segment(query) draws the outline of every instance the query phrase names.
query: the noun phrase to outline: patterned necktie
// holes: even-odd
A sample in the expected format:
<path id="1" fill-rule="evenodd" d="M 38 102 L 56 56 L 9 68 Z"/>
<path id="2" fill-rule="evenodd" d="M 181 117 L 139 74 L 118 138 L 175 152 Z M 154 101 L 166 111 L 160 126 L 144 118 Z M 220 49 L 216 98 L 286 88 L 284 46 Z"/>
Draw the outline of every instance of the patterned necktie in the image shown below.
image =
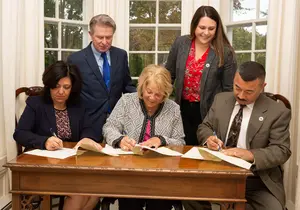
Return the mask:
<path id="1" fill-rule="evenodd" d="M 235 147 L 237 146 L 237 142 L 238 140 L 241 127 L 241 125 L 243 117 L 243 107 L 244 109 L 245 105 L 240 105 L 240 108 L 238 112 L 235 116 L 232 122 L 229 132 L 226 144 L 226 147 Z"/>
<path id="2" fill-rule="evenodd" d="M 103 78 L 105 83 L 107 87 L 108 90 L 110 86 L 110 67 L 108 61 L 106 52 L 103 53 L 101 53 L 101 57 L 103 58 Z"/>

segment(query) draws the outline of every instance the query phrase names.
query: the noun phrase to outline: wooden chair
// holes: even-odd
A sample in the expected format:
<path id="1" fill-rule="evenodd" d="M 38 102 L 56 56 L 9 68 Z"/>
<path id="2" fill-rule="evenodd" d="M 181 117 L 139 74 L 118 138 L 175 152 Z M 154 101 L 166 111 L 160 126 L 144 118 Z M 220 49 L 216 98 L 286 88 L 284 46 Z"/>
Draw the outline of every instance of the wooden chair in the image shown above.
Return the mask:
<path id="1" fill-rule="evenodd" d="M 26 96 L 36 96 L 41 95 L 43 91 L 43 87 L 39 86 L 35 86 L 31 87 L 22 87 L 17 89 L 16 92 L 16 100 L 21 93 L 25 93 Z M 19 155 L 23 153 L 23 149 L 21 145 L 17 144 L 17 152 L 18 152 L 17 154 Z M 18 120 L 17 118 L 17 114 L 15 117 L 15 126 L 17 127 Z"/>
<path id="2" fill-rule="evenodd" d="M 288 99 L 283 96 L 279 94 L 274 94 L 269 92 L 265 92 L 262 94 L 264 94 L 275 101 L 280 102 L 282 102 L 286 107 L 287 108 L 290 110 L 291 110 L 291 105 Z"/>
<path id="3" fill-rule="evenodd" d="M 28 209 L 34 209 L 49 210 L 53 208 L 58 207 L 59 210 L 63 210 L 64 200 L 64 196 L 55 196 L 45 195 L 41 197 L 42 196 L 30 195 L 21 195 L 23 196 L 27 206 L 28 206 Z M 43 87 L 39 86 L 34 86 L 30 87 L 22 87 L 17 89 L 16 92 L 16 100 L 21 93 L 25 93 L 26 96 L 38 96 L 42 94 L 43 92 Z M 22 154 L 23 153 L 23 149 L 21 145 L 17 144 L 18 155 Z M 59 198 L 59 203 L 57 204 L 53 204 L 53 199 L 57 199 L 55 198 Z M 16 115 L 15 118 L 15 126 L 17 126 L 18 120 Z"/>

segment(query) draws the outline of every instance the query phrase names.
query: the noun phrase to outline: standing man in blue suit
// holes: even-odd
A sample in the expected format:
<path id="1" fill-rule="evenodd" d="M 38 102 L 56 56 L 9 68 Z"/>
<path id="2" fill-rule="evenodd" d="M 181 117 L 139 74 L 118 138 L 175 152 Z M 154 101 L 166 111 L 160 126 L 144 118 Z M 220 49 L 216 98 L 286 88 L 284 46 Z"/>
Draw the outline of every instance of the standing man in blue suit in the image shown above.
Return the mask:
<path id="1" fill-rule="evenodd" d="M 127 53 L 125 50 L 112 46 L 113 36 L 116 30 L 116 25 L 113 19 L 109 15 L 101 14 L 92 18 L 89 24 L 90 29 L 89 34 L 92 40 L 92 42 L 84 49 L 69 56 L 68 61 L 76 65 L 80 70 L 83 81 L 83 87 L 81 93 L 82 102 L 87 109 L 95 132 L 100 138 L 102 141 L 102 129 L 107 117 L 123 93 L 135 92 L 136 89 L 132 82 L 130 75 L 128 64 L 128 58 Z"/>

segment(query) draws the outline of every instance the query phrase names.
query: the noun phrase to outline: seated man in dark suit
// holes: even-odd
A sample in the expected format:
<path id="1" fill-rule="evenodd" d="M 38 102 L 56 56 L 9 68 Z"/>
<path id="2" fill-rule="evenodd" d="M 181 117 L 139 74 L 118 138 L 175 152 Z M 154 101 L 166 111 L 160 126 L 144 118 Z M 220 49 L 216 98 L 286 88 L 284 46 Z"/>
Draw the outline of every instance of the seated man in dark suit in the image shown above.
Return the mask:
<path id="1" fill-rule="evenodd" d="M 283 184 L 283 172 L 281 167 L 289 158 L 291 154 L 290 147 L 290 142 L 289 125 L 291 117 L 291 112 L 282 104 L 278 103 L 262 94 L 265 84 L 265 69 L 261 64 L 250 61 L 242 64 L 239 68 L 235 75 L 234 82 L 234 92 L 221 93 L 216 96 L 212 106 L 208 114 L 198 129 L 197 136 L 200 144 L 206 144 L 209 149 L 217 150 L 221 147 L 226 155 L 238 157 L 254 164 L 251 169 L 255 176 L 248 177 L 246 185 L 246 197 L 247 201 L 246 210 L 283 210 L 285 205 L 285 194 Z M 212 135 L 215 131 L 216 135 Z"/>
<path id="2" fill-rule="evenodd" d="M 116 25 L 113 19 L 109 15 L 101 14 L 92 18 L 89 24 L 90 29 L 89 34 L 92 40 L 92 42 L 84 49 L 71 55 L 68 59 L 69 62 L 75 64 L 80 70 L 83 80 L 83 85 L 81 93 L 82 102 L 87 109 L 88 109 L 89 117 L 92 123 L 93 129 L 99 139 L 102 139 L 102 128 L 108 115 L 115 106 L 122 95 L 122 93 L 127 93 L 136 92 L 136 89 L 132 82 L 130 75 L 128 64 L 128 58 L 127 53 L 125 50 L 112 46 L 113 36 L 116 30 Z"/>

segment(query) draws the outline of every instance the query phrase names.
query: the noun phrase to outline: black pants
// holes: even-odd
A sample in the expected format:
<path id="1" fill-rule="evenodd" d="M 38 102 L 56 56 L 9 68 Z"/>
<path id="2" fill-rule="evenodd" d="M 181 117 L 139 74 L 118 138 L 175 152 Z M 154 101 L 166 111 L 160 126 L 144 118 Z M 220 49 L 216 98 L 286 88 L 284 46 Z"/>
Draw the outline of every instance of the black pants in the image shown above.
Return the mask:
<path id="1" fill-rule="evenodd" d="M 181 112 L 183 123 L 184 131 L 185 135 L 185 139 L 186 145 L 199 145 L 196 134 L 199 124 L 203 123 L 202 122 L 202 120 L 200 112 L 200 102 L 191 102 L 184 100 L 182 100 L 181 103 Z"/>
<path id="2" fill-rule="evenodd" d="M 120 198 L 118 199 L 119 203 L 119 210 L 143 210 L 143 207 L 146 206 L 146 210 L 171 210 L 172 208 L 172 204 L 170 200 L 166 200 L 148 199 L 128 199 Z"/>

